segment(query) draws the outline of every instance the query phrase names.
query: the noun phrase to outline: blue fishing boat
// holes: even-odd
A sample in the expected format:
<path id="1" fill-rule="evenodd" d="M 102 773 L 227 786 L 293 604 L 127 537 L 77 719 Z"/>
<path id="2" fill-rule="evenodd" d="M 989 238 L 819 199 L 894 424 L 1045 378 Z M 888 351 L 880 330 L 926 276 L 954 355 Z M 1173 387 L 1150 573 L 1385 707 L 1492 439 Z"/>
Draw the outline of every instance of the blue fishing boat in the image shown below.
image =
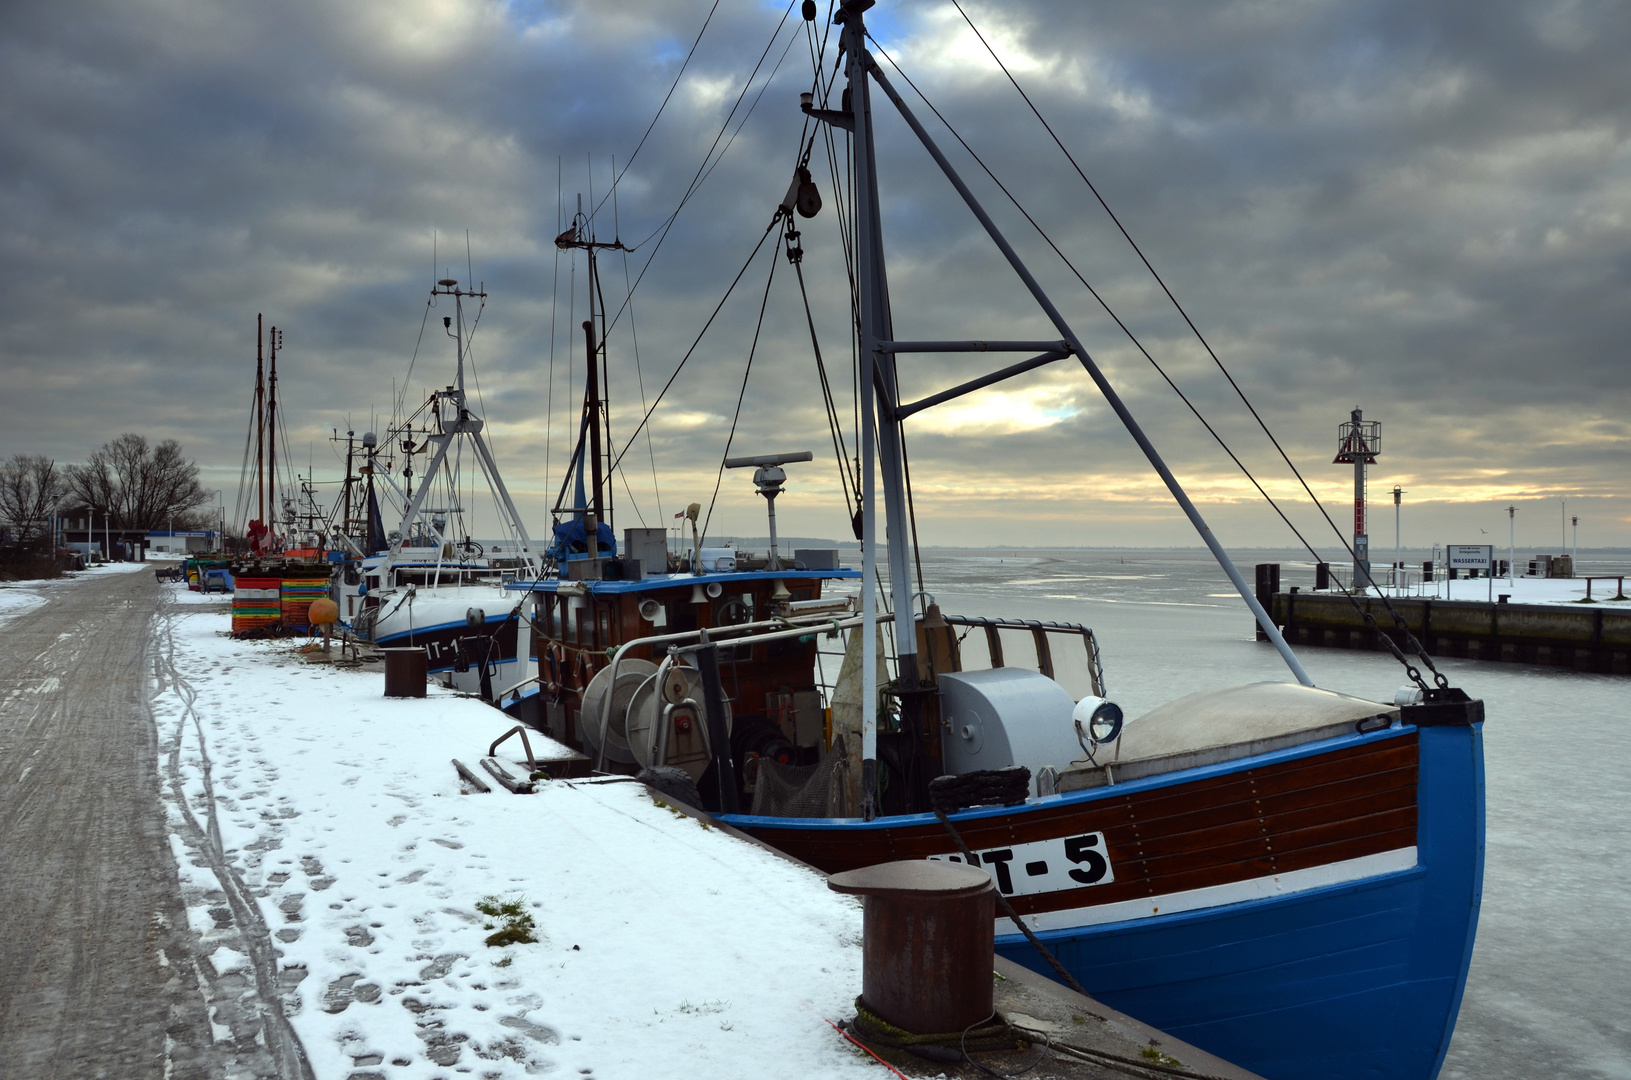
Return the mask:
<path id="1" fill-rule="evenodd" d="M 511 582 L 524 610 L 516 654 L 529 667 L 498 704 L 592 756 L 597 769 L 637 774 L 827 873 L 906 858 L 948 859 L 986 868 L 1000 893 L 999 951 L 1179 1037 L 1272 1079 L 1374 1077 L 1429 1080 L 1439 1072 L 1457 1017 L 1478 919 L 1484 850 L 1483 704 L 1448 684 L 1402 618 L 1376 630 L 1404 664 L 1410 685 L 1370 700 L 1318 688 L 1082 341 L 875 61 L 863 17 L 873 0 L 843 0 L 835 14 L 843 80 L 816 63 L 803 117 L 827 129 L 852 167 L 840 217 L 853 273 L 852 308 L 860 392 L 855 425 L 858 571 L 818 552 L 785 560 L 776 543 L 775 503 L 802 452 L 726 457 L 720 468 L 749 468 L 770 509 L 770 548 L 764 555 L 705 548 L 693 503 L 690 550 L 672 550 L 662 529 L 628 529 L 619 548 L 602 495 L 602 391 L 589 381 L 574 466 L 591 472 L 555 532 L 581 541 L 555 551 L 538 579 Z M 1293 681 L 1224 687 L 1184 697 L 1127 721 L 1106 685 L 1093 632 L 1085 626 L 945 613 L 915 586 L 902 428 L 907 418 L 1045 364 L 1077 361 L 1165 483 L 1290 671 Z M 881 225 L 873 92 L 880 91 L 985 229 L 1058 336 L 1044 339 L 897 340 L 893 328 Z M 913 402 L 902 399 L 898 374 L 914 357 L 1010 352 L 1026 359 Z M 775 218 L 789 262 L 800 264 L 799 221 L 821 211 L 808 160 L 817 139 L 806 140 Z M 1090 692 L 1076 698 L 1055 678 L 1061 648 L 1084 648 Z M 591 373 L 603 364 L 605 310 L 587 325 Z M 1017 635 L 1034 645 L 1032 664 L 1005 664 L 1003 642 Z M 580 217 L 562 240 L 595 255 L 592 222 Z M 848 455 L 829 401 L 837 458 Z M 978 630 L 986 643 L 983 660 L 964 640 Z"/>

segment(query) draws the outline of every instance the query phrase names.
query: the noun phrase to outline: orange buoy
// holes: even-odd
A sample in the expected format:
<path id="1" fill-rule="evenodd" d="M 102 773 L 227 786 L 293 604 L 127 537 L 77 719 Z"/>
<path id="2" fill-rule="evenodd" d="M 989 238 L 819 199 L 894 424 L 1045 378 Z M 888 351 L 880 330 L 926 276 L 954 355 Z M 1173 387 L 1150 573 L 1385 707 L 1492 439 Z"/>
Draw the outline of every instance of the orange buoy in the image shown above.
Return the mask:
<path id="1" fill-rule="evenodd" d="M 313 601 L 310 605 L 308 616 L 309 622 L 316 626 L 322 626 L 334 623 L 338 620 L 339 610 L 337 604 L 331 599 L 324 597 Z"/>

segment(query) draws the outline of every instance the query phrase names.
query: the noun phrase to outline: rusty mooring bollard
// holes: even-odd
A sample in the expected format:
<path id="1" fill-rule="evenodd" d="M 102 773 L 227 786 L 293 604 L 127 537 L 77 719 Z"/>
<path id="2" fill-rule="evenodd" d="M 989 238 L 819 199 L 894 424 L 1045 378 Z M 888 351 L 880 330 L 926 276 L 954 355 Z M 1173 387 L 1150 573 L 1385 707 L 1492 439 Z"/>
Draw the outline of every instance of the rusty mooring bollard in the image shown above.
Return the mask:
<path id="1" fill-rule="evenodd" d="M 424 649 L 419 647 L 404 648 L 389 648 L 381 650 L 385 658 L 385 683 L 384 696 L 389 697 L 426 697 L 427 655 Z"/>
<path id="2" fill-rule="evenodd" d="M 993 1013 L 994 887 L 987 873 L 961 864 L 911 859 L 831 875 L 828 880 L 830 890 L 864 897 L 862 998 L 870 1012 L 896 1026 L 920 1035 L 957 1032 L 988 1019 Z"/>

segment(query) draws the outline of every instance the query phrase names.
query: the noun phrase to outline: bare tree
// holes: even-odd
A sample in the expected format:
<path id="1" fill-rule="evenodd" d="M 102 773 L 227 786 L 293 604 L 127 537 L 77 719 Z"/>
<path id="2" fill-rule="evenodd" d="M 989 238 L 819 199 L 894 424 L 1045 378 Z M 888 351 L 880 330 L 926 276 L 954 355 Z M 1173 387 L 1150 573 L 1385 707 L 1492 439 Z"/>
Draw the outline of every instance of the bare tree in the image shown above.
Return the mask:
<path id="1" fill-rule="evenodd" d="M 64 478 L 52 460 L 40 455 L 16 454 L 8 461 L 0 462 L 0 521 L 5 524 L 15 542 L 27 545 L 49 538 L 49 518 L 58 499 L 64 492 Z"/>
<path id="2" fill-rule="evenodd" d="M 67 485 L 76 498 L 110 518 L 114 528 L 159 528 L 210 501 L 210 494 L 199 485 L 197 464 L 184 457 L 179 442 L 167 439 L 153 446 L 140 434 L 124 433 L 92 453 L 86 464 L 67 467 Z"/>

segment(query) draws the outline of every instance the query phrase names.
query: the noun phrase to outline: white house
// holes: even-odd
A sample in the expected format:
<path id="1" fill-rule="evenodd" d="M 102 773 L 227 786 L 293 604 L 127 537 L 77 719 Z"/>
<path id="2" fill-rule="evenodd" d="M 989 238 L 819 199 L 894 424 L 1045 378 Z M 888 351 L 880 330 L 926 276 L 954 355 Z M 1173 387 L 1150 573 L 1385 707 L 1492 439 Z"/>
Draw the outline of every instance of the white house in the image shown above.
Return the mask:
<path id="1" fill-rule="evenodd" d="M 148 551 L 156 553 L 187 554 L 212 551 L 218 549 L 217 534 L 214 530 L 196 530 L 192 531 L 174 530 L 147 532 Z"/>

